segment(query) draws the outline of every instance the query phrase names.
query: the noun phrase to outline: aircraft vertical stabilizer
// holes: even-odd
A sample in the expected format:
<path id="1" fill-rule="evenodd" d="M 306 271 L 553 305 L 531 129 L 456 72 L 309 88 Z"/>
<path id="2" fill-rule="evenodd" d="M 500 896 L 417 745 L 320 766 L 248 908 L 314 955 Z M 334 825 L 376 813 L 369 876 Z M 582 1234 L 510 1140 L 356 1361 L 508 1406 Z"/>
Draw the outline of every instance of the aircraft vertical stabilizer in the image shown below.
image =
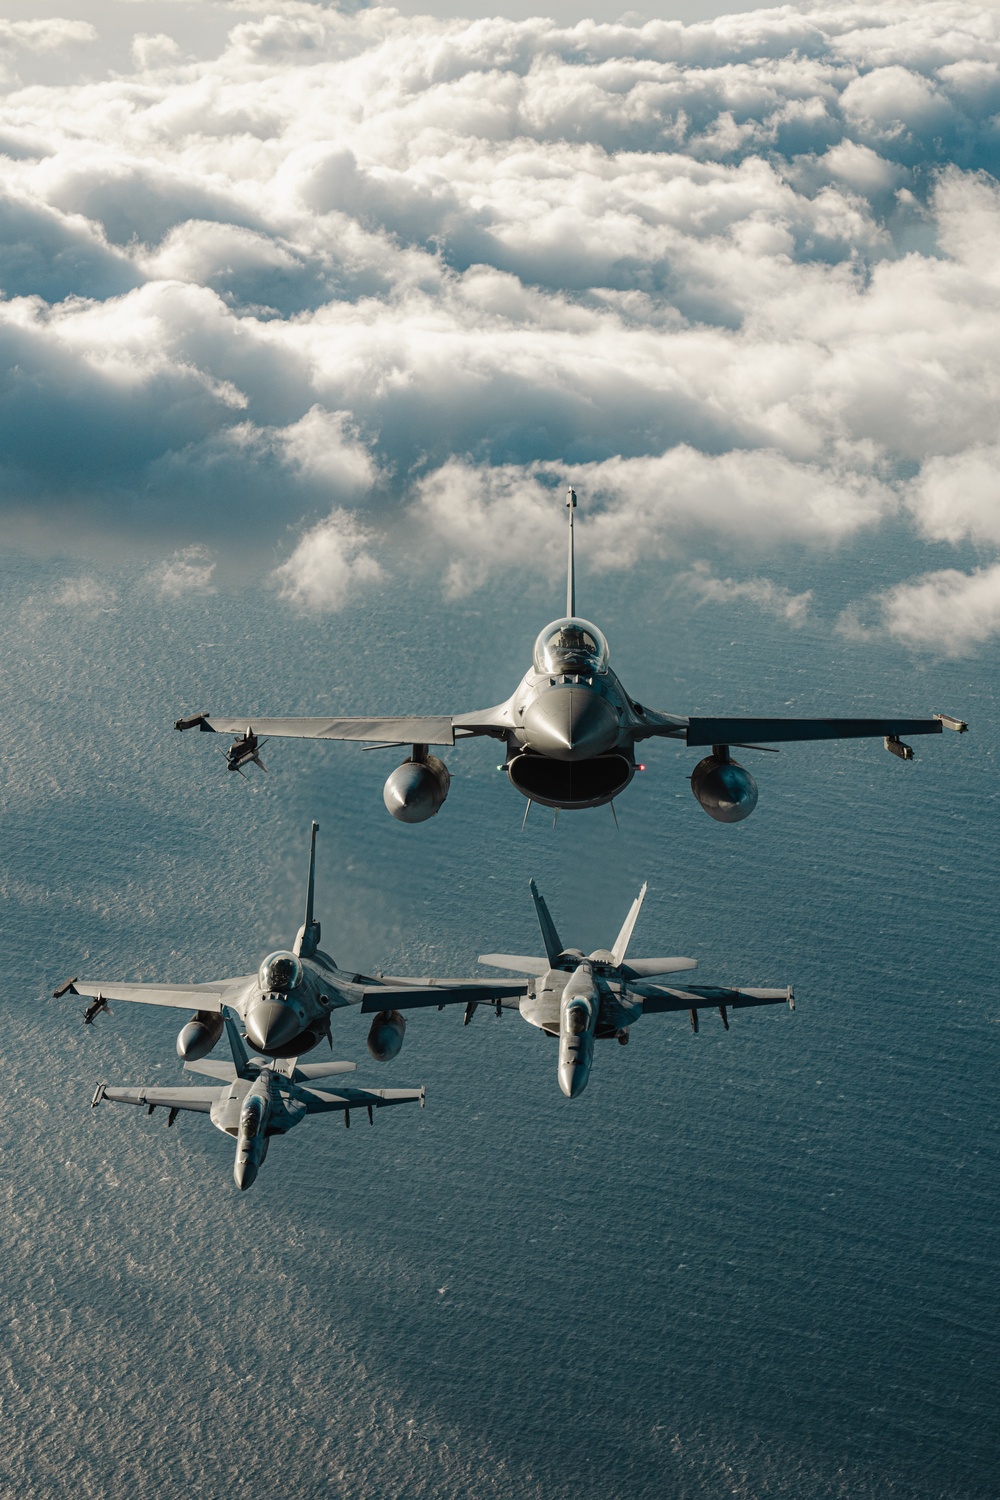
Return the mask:
<path id="1" fill-rule="evenodd" d="M 644 883 L 637 898 L 633 903 L 619 933 L 612 950 L 615 964 L 620 966 L 625 958 L 629 942 L 647 890 L 647 884 Z"/>
<path id="2" fill-rule="evenodd" d="M 574 512 L 577 505 L 577 495 L 571 486 L 568 490 L 566 502 L 569 518 L 568 561 L 567 590 L 567 600 L 566 613 L 568 617 L 575 617 L 576 612 L 575 589 L 574 527 Z"/>
<path id="3" fill-rule="evenodd" d="M 529 882 L 529 887 L 533 900 L 547 958 L 550 966 L 555 967 L 563 950 L 563 946 L 557 932 L 545 902 L 539 893 L 535 883 L 532 878 Z"/>
<path id="4" fill-rule="evenodd" d="M 311 829 L 311 840 L 305 913 L 303 924 L 296 937 L 293 951 L 299 956 L 308 958 L 313 956 L 317 950 L 321 934 L 321 925 L 314 917 L 314 881 L 316 838 L 319 826 L 314 820 Z"/>

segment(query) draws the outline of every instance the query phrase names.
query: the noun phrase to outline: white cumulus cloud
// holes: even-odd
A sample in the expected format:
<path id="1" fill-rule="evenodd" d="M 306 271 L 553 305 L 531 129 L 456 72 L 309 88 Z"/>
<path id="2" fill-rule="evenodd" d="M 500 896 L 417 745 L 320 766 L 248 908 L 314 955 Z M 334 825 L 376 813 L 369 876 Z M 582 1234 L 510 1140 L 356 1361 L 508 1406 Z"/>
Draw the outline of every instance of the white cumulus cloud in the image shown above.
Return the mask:
<path id="1" fill-rule="evenodd" d="M 1000 567 L 999 563 L 967 573 L 954 569 L 939 570 L 894 587 L 874 597 L 875 620 L 872 626 L 865 626 L 856 608 L 846 611 L 840 622 L 840 630 L 847 636 L 864 637 L 875 631 L 883 632 L 904 645 L 953 657 L 966 655 L 1000 635 Z"/>
<path id="2" fill-rule="evenodd" d="M 290 557 L 274 571 L 274 576 L 281 596 L 305 611 L 334 612 L 344 607 L 354 589 L 382 578 L 381 565 L 368 549 L 372 533 L 349 512 L 338 509 L 302 535 Z"/>
<path id="3" fill-rule="evenodd" d="M 151 571 L 150 578 L 161 596 L 170 599 L 179 599 L 193 593 L 209 593 L 214 591 L 212 582 L 216 564 L 205 547 L 192 546 L 178 551 Z"/>
<path id="4" fill-rule="evenodd" d="M 72 513 L 78 526 L 220 549 L 252 536 L 267 544 L 302 523 L 302 576 L 339 576 L 339 583 L 280 586 L 297 602 L 335 599 L 377 577 L 377 562 L 344 523 L 424 539 L 453 595 L 507 566 L 550 566 L 552 491 L 571 479 L 586 498 L 596 542 L 612 566 L 706 555 L 752 553 L 757 576 L 780 546 L 830 549 L 901 516 L 933 540 L 999 545 L 988 472 L 1000 442 L 1000 185 L 1000 11 L 964 0 L 792 4 L 685 27 L 678 21 L 440 20 L 277 0 L 242 9 L 216 56 L 193 61 L 166 32 L 136 37 L 132 72 L 22 88 L 11 73 L 0 104 L 0 520 Z M 90 58 L 91 29 L 75 22 L 0 23 L 1 54 L 58 47 Z"/>

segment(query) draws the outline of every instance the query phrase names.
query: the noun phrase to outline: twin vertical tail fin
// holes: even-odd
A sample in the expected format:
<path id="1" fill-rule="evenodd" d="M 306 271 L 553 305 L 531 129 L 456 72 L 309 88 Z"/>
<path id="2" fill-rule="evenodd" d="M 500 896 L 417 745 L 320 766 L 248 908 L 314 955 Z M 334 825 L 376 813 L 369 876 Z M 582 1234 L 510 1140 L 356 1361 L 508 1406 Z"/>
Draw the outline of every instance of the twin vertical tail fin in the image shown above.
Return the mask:
<path id="1" fill-rule="evenodd" d="M 569 526 L 568 549 L 567 600 L 566 613 L 567 617 L 576 617 L 575 582 L 574 533 L 574 512 L 577 505 L 577 497 L 574 489 L 570 487 L 567 493 L 566 505 L 568 510 Z"/>
<path id="2" fill-rule="evenodd" d="M 314 821 L 311 828 L 311 838 L 306 903 L 304 921 L 297 935 L 294 946 L 294 952 L 301 957 L 312 957 L 317 950 L 321 934 L 321 925 L 314 917 L 314 881 L 316 837 L 320 825 Z"/>
<path id="3" fill-rule="evenodd" d="M 619 933 L 612 950 L 615 964 L 620 967 L 624 961 L 635 924 L 637 920 L 647 889 L 648 884 L 644 883 L 637 898 L 633 903 Z"/>
<path id="4" fill-rule="evenodd" d="M 550 967 L 555 967 L 563 951 L 563 947 L 544 899 L 540 895 L 533 879 L 530 879 L 529 886 L 537 917 L 546 954 Z"/>

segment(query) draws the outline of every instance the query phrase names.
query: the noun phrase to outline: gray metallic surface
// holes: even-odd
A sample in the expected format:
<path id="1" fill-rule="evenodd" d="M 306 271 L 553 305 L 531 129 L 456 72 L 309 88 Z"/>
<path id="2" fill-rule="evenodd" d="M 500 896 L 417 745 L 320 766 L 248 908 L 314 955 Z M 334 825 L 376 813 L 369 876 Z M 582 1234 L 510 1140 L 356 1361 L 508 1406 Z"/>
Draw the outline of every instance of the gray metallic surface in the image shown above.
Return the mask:
<path id="1" fill-rule="evenodd" d="M 238 1017 L 249 1041 L 260 1053 L 273 1058 L 297 1058 L 326 1038 L 332 1050 L 331 1018 L 335 1011 L 350 1006 L 377 1012 L 393 1009 L 397 1015 L 401 994 L 412 1005 L 501 1001 L 522 994 L 523 984 L 499 980 L 393 976 L 388 979 L 342 970 L 319 946 L 321 927 L 314 914 L 315 855 L 318 824 L 312 823 L 305 914 L 292 948 L 269 954 L 256 973 L 199 984 L 170 985 L 71 980 L 58 987 L 53 997 L 93 997 L 94 1003 L 84 1018 L 91 1022 L 108 998 L 197 1011 L 177 1035 L 176 1052 L 186 1063 L 206 1056 L 220 1039 L 226 1012 Z M 389 1059 L 398 1053 L 406 1023 L 398 1015 L 399 1044 L 392 1051 L 388 1033 L 372 1054 Z M 289 987 L 275 989 L 268 979 L 280 972 L 294 977 Z"/>
<path id="2" fill-rule="evenodd" d="M 145 1107 L 149 1114 L 159 1107 L 167 1110 L 169 1127 L 181 1112 L 208 1113 L 214 1126 L 236 1140 L 233 1177 L 238 1190 L 245 1191 L 253 1184 L 267 1155 L 271 1137 L 289 1132 L 310 1114 L 341 1113 L 349 1125 L 351 1110 L 364 1109 L 371 1121 L 374 1109 L 406 1103 L 424 1103 L 424 1089 L 371 1090 L 320 1086 L 335 1074 L 353 1071 L 355 1064 L 343 1062 L 300 1066 L 294 1057 L 282 1065 L 268 1058 L 248 1054 L 232 1016 L 223 1013 L 232 1062 L 214 1061 L 187 1068 L 225 1081 L 218 1086 L 144 1087 L 122 1088 L 99 1083 L 91 1103 L 95 1108 L 105 1100 Z"/>
<path id="3" fill-rule="evenodd" d="M 635 743 L 650 737 L 683 738 L 687 746 L 750 746 L 778 742 L 870 737 L 894 743 L 902 735 L 939 734 L 944 726 L 964 731 L 966 724 L 945 714 L 925 719 L 847 719 L 691 718 L 649 709 L 632 699 L 608 665 L 607 643 L 598 628 L 576 616 L 574 540 L 575 492 L 570 488 L 566 501 L 568 517 L 567 616 L 546 626 L 537 639 L 532 667 L 509 698 L 491 709 L 451 715 L 338 718 L 258 718 L 195 714 L 175 721 L 175 728 L 242 732 L 248 744 L 253 736 L 322 738 L 415 746 L 413 758 L 388 776 L 383 793 L 386 808 L 398 821 L 423 822 L 438 813 L 449 790 L 443 763 L 436 778 L 420 768 L 428 745 L 453 745 L 457 738 L 485 735 L 505 741 L 507 779 L 530 802 L 570 811 L 610 804 L 633 780 Z M 748 772 L 710 776 L 703 763 L 698 768 L 701 806 L 717 821 L 735 822 L 749 815 L 757 801 L 756 786 Z"/>

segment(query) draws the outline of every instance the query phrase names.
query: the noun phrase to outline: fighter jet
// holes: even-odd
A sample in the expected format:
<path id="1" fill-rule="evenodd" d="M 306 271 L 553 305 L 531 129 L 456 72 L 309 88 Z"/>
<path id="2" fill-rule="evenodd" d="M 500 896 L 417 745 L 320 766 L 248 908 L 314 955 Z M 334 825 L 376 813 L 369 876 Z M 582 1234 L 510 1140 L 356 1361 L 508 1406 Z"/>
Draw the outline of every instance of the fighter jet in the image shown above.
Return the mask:
<path id="1" fill-rule="evenodd" d="M 225 1081 L 214 1086 L 120 1088 L 99 1084 L 91 1101 L 94 1108 L 105 1100 L 145 1107 L 150 1115 L 158 1107 L 166 1109 L 168 1128 L 182 1110 L 208 1114 L 213 1125 L 237 1141 L 233 1173 L 236 1186 L 243 1192 L 252 1185 L 265 1159 L 271 1136 L 285 1134 L 310 1114 L 342 1112 L 349 1128 L 351 1109 L 366 1109 L 371 1124 L 375 1108 L 420 1101 L 424 1105 L 424 1089 L 369 1090 L 339 1087 L 332 1082 L 334 1075 L 355 1071 L 354 1063 L 340 1062 L 299 1065 L 294 1057 L 280 1064 L 261 1056 L 248 1054 L 234 1017 L 224 1008 L 223 1019 L 232 1054 L 232 1062 L 206 1061 L 197 1066 L 186 1062 L 185 1068 Z"/>
<path id="2" fill-rule="evenodd" d="M 573 519 L 578 497 L 568 490 L 569 544 L 566 615 L 546 625 L 535 641 L 532 665 L 512 695 L 491 709 L 440 716 L 337 718 L 283 718 L 198 713 L 176 720 L 175 728 L 237 734 L 226 756 L 230 769 L 239 770 L 255 756 L 260 735 L 374 742 L 381 748 L 411 747 L 406 759 L 389 776 L 382 791 L 387 810 L 402 823 L 421 823 L 438 813 L 449 792 L 448 768 L 429 748 L 485 735 L 505 744 L 505 772 L 514 787 L 531 803 L 572 811 L 611 803 L 629 785 L 637 769 L 635 745 L 646 738 L 663 737 L 712 750 L 695 766 L 690 779 L 694 797 L 711 818 L 729 824 L 748 817 L 759 800 L 752 774 L 731 757 L 731 749 L 773 749 L 773 743 L 860 737 L 882 738 L 886 749 L 903 761 L 913 759 L 913 750 L 901 737 L 967 730 L 966 722 L 941 713 L 925 719 L 890 717 L 868 719 L 719 718 L 687 717 L 651 709 L 633 698 L 610 668 L 608 644 L 600 629 L 576 614 Z"/>
<path id="3" fill-rule="evenodd" d="M 326 1038 L 332 1050 L 331 1018 L 335 1010 L 359 1004 L 363 995 L 382 985 L 393 991 L 413 985 L 434 989 L 466 1004 L 470 999 L 498 1001 L 518 991 L 515 981 L 385 978 L 344 971 L 320 947 L 321 926 L 314 916 L 314 880 L 317 825 L 312 823 L 305 916 L 291 949 L 268 953 L 254 974 L 191 984 L 125 983 L 71 978 L 52 993 L 57 999 L 66 995 L 92 997 L 83 1019 L 90 1025 L 109 1000 L 143 1003 L 195 1011 L 177 1036 L 176 1051 L 181 1060 L 194 1062 L 208 1055 L 221 1037 L 227 1009 L 239 1017 L 251 1046 L 271 1058 L 299 1057 Z M 369 1052 L 380 1062 L 396 1057 L 402 1045 L 406 1024 L 398 1010 L 386 1010 L 374 1019 L 368 1037 Z"/>
<path id="4" fill-rule="evenodd" d="M 631 1026 L 645 1013 L 688 1011 L 693 1031 L 699 1032 L 698 1014 L 701 1009 L 717 1009 L 728 1032 L 730 1010 L 774 1004 L 795 1005 L 793 987 L 771 988 L 674 987 L 658 982 L 665 976 L 696 968 L 698 961 L 687 957 L 636 958 L 626 962 L 627 948 L 646 893 L 645 883 L 634 902 L 611 950 L 598 949 L 585 956 L 580 949 L 564 948 L 546 905 L 533 880 L 529 884 L 544 945 L 545 957 L 498 953 L 481 955 L 478 962 L 531 975 L 522 985 L 522 998 L 496 1002 L 496 1010 L 517 1008 L 527 1022 L 559 1040 L 558 1079 L 560 1090 L 569 1098 L 579 1097 L 589 1080 L 595 1039 L 615 1038 L 622 1045 L 628 1044 Z M 401 1009 L 458 1003 L 428 988 L 394 992 L 391 1003 Z M 389 998 L 383 990 L 364 995 L 362 1012 L 382 1008 Z M 475 1000 L 466 1003 L 465 1024 L 469 1023 L 477 1007 Z"/>

